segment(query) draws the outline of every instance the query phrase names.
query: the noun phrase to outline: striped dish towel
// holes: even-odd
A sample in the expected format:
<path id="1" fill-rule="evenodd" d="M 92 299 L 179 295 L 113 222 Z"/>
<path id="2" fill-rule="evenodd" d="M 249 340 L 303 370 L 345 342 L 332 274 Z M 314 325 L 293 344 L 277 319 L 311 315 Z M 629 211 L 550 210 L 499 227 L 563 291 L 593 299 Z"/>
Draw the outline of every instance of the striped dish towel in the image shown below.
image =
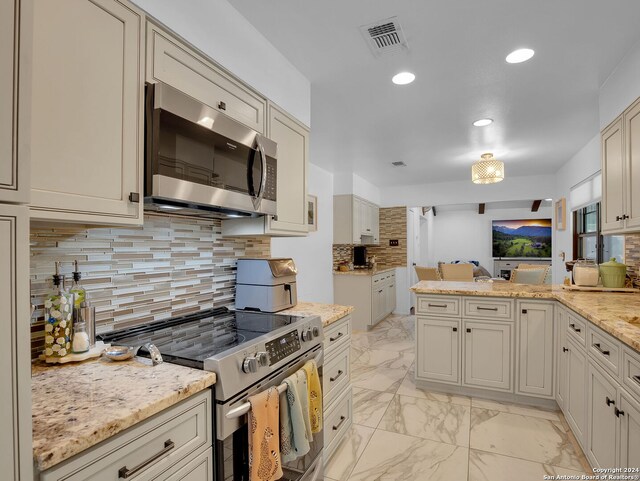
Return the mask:
<path id="1" fill-rule="evenodd" d="M 309 430 L 307 433 L 308 415 L 308 405 L 306 401 L 307 391 L 306 375 L 303 371 L 298 371 L 284 380 L 287 385 L 287 390 L 280 394 L 280 449 L 283 463 L 290 462 L 308 453 L 310 449 L 310 445 L 311 433 L 309 424 Z"/>

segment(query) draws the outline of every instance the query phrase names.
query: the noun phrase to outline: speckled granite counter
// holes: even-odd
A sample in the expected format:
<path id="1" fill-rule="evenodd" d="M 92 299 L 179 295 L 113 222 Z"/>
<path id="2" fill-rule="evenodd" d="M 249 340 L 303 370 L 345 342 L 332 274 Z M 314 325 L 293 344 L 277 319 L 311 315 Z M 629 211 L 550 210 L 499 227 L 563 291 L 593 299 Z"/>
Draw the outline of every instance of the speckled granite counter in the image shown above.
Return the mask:
<path id="1" fill-rule="evenodd" d="M 329 325 L 354 311 L 354 307 L 341 305 L 303 302 L 299 302 L 295 307 L 279 312 L 279 314 L 301 315 L 304 316 L 319 315 L 322 320 L 323 326 L 326 327 Z"/>
<path id="2" fill-rule="evenodd" d="M 640 294 L 630 293 L 590 292 L 583 292 L 564 290 L 561 286 L 539 285 L 529 285 L 506 283 L 475 283 L 436 281 L 422 281 L 410 288 L 417 294 L 456 295 L 545 299 L 557 300 L 635 350 L 640 351 Z"/>
<path id="3" fill-rule="evenodd" d="M 57 366 L 35 364 L 32 370 L 32 395 L 33 451 L 35 465 L 38 470 L 43 471 L 67 459 L 214 384 L 217 378 L 214 373 L 189 368 L 167 363 L 152 366 L 141 359 L 135 358 L 129 361 L 115 362 L 104 359 Z"/>
<path id="4" fill-rule="evenodd" d="M 397 267 L 380 267 L 375 269 L 356 269 L 349 271 L 342 272 L 335 270 L 333 271 L 334 275 L 345 275 L 368 276 L 372 276 L 390 271 L 394 271 Z"/>

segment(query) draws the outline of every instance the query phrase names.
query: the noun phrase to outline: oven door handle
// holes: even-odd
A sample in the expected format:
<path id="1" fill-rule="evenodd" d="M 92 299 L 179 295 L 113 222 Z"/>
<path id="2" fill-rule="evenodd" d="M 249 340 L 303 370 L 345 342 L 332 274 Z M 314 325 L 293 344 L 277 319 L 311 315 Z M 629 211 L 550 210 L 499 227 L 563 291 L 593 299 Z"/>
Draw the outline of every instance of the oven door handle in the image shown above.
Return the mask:
<path id="1" fill-rule="evenodd" d="M 251 404 L 248 402 L 246 402 L 231 410 L 225 414 L 225 418 L 232 419 L 240 417 L 248 413 L 251 409 Z M 320 366 L 323 359 L 323 350 L 321 350 L 314 359 L 317 365 Z M 283 382 L 279 385 L 276 388 L 279 394 L 282 394 L 287 388 L 287 384 Z"/>

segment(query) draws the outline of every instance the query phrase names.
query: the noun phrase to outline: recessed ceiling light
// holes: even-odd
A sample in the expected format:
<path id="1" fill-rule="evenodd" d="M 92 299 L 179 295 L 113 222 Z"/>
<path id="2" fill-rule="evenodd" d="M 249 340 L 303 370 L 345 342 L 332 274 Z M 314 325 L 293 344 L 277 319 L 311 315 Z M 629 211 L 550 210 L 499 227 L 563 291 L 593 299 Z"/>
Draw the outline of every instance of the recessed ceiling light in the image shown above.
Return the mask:
<path id="1" fill-rule="evenodd" d="M 473 122 L 473 125 L 477 127 L 482 127 L 490 125 L 492 122 L 493 124 L 493 119 L 487 118 L 483 118 L 485 119 L 480 119 Z"/>
<path id="2" fill-rule="evenodd" d="M 512 52 L 506 57 L 506 61 L 513 64 L 518 63 L 524 62 L 532 58 L 535 54 L 534 50 L 526 48 L 522 48 L 524 49 L 519 49 Z"/>
<path id="3" fill-rule="evenodd" d="M 400 85 L 404 85 L 412 83 L 415 79 L 415 75 L 413 73 L 409 72 L 400 72 L 392 77 L 392 82 L 395 84 Z"/>

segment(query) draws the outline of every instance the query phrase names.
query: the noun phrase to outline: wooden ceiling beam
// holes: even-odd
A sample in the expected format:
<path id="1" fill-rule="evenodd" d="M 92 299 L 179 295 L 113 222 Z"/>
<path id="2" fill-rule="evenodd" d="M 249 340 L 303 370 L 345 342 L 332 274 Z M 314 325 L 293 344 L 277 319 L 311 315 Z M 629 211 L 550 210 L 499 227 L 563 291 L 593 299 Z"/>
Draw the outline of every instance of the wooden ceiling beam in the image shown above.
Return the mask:
<path id="1" fill-rule="evenodd" d="M 541 204 L 542 200 L 534 200 L 531 208 L 531 212 L 536 212 L 538 211 Z"/>
<path id="2" fill-rule="evenodd" d="M 482 214 L 481 215 L 485 213 L 485 203 L 479 203 L 478 212 L 478 214 Z"/>

